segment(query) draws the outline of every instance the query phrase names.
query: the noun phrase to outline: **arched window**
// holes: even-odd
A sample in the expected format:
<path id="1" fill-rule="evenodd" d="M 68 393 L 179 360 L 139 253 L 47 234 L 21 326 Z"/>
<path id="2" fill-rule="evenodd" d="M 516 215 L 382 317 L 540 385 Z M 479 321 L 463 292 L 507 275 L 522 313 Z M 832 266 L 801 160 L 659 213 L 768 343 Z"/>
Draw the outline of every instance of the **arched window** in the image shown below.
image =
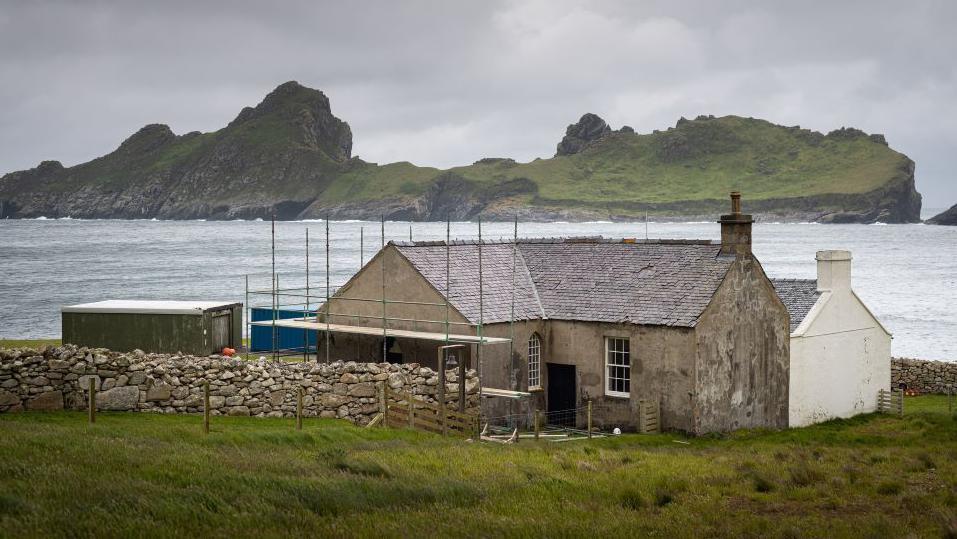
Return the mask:
<path id="1" fill-rule="evenodd" d="M 528 385 L 529 389 L 541 387 L 541 343 L 537 334 L 532 334 L 528 342 Z"/>

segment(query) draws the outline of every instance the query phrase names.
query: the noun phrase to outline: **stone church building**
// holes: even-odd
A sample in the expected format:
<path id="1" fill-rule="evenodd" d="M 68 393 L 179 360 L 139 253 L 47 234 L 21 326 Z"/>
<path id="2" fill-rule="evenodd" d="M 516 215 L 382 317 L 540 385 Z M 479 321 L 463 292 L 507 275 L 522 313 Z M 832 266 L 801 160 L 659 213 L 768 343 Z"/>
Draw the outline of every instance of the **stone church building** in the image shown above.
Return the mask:
<path id="1" fill-rule="evenodd" d="M 741 212 L 739 194 L 733 193 L 731 213 L 720 217 L 721 241 L 578 238 L 478 242 L 390 242 L 332 297 L 328 306 L 330 324 L 351 327 L 329 332 L 332 359 L 382 360 L 436 367 L 439 346 L 463 342 L 455 358 L 480 371 L 482 387 L 529 392 L 529 407 L 555 412 L 579 407 L 591 399 L 603 424 L 635 429 L 639 399 L 659 402 L 661 428 L 699 434 L 751 427 L 788 427 L 789 383 L 789 314 L 751 249 L 752 216 Z M 485 399 L 489 415 L 507 410 L 498 399 Z M 496 339 L 496 344 L 474 345 L 480 324 L 483 338 Z M 452 335 L 447 343 L 434 339 L 435 333 Z M 383 315 L 388 319 L 385 343 L 381 328 Z M 325 305 L 319 312 L 319 329 L 324 324 Z M 481 287 L 478 249 L 482 248 Z"/>

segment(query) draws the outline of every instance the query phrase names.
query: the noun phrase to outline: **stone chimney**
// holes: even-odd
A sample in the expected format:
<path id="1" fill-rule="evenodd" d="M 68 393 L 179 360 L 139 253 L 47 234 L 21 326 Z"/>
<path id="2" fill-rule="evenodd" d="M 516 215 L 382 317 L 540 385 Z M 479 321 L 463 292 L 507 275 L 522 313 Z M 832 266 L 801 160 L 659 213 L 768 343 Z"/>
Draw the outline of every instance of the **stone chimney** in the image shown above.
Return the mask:
<path id="1" fill-rule="evenodd" d="M 735 191 L 730 193 L 731 203 L 731 214 L 722 215 L 718 222 L 721 226 L 721 246 L 720 255 L 734 255 L 740 257 L 751 257 L 751 232 L 753 220 L 752 215 L 741 213 L 741 196 L 739 192 Z"/>
<path id="2" fill-rule="evenodd" d="M 816 252 L 817 268 L 817 287 L 818 291 L 824 291 L 845 290 L 851 288 L 851 252 L 844 250 L 824 250 Z"/>

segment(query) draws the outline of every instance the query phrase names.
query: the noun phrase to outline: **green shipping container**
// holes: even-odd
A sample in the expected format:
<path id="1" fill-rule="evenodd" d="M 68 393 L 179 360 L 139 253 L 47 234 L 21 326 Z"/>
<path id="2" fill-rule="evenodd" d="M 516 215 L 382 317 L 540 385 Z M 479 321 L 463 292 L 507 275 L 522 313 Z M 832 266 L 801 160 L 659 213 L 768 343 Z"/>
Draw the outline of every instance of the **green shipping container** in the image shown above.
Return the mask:
<path id="1" fill-rule="evenodd" d="M 203 356 L 221 352 L 224 347 L 239 349 L 242 343 L 242 303 L 233 303 L 198 301 L 147 301 L 110 300 L 62 307 L 62 342 L 79 346 L 107 348 L 118 351 L 129 351 L 137 349 L 153 353 L 182 353 Z"/>

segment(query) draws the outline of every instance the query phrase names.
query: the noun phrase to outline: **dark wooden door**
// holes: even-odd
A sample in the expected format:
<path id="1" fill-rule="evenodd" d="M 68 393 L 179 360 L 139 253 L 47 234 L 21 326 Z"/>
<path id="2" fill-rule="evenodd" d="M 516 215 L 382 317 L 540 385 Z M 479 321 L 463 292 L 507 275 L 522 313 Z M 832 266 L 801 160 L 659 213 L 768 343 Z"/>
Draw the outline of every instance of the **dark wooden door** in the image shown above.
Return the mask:
<path id="1" fill-rule="evenodd" d="M 213 349 L 215 353 L 221 353 L 223 348 L 228 347 L 232 347 L 231 337 L 232 333 L 231 315 L 230 311 L 220 311 L 213 314 L 212 319 L 212 337 Z"/>
<path id="2" fill-rule="evenodd" d="M 574 365 L 567 365 L 547 363 L 547 400 L 548 424 L 574 425 L 576 415 L 574 411 L 576 407 L 576 369 Z"/>

